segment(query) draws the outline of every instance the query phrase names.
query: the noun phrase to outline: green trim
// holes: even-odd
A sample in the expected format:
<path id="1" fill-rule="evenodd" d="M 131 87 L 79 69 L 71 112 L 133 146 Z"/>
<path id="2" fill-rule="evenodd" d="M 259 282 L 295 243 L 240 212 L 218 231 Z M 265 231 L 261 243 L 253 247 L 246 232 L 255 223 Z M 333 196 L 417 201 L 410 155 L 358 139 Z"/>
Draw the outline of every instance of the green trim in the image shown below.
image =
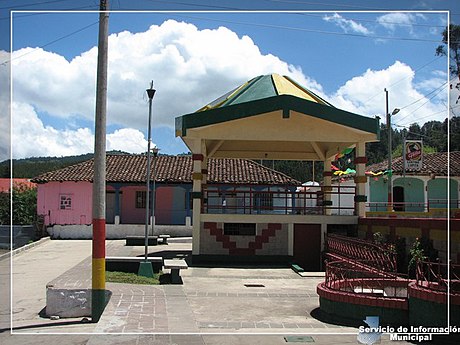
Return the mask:
<path id="1" fill-rule="evenodd" d="M 91 292 L 91 312 L 92 322 L 94 323 L 98 322 L 103 312 L 108 301 L 108 299 L 106 296 L 106 290 L 100 290 L 92 289 Z"/>
<path id="2" fill-rule="evenodd" d="M 176 132 L 181 133 L 183 137 L 187 135 L 187 129 L 197 128 L 226 122 L 263 114 L 275 111 L 281 111 L 285 114 L 290 111 L 295 111 L 299 113 L 325 120 L 356 129 L 375 134 L 379 137 L 379 119 L 367 117 L 342 110 L 310 101 L 290 95 L 280 95 L 266 98 L 204 111 L 200 112 L 183 115 L 175 119 L 176 125 Z"/>
<path id="3" fill-rule="evenodd" d="M 192 199 L 201 199 L 202 195 L 202 192 L 193 192 L 191 193 Z"/>
<path id="4" fill-rule="evenodd" d="M 354 200 L 356 202 L 367 202 L 367 196 L 365 195 L 355 195 Z"/>
<path id="5" fill-rule="evenodd" d="M 409 312 L 406 310 L 387 307 L 380 307 L 361 304 L 361 305 L 330 300 L 320 296 L 320 310 L 335 318 L 339 323 L 343 322 L 343 323 L 347 322 L 348 324 L 358 322 L 356 326 L 360 325 L 365 318 L 370 315 L 380 316 L 380 326 L 397 325 L 404 325 L 405 326 L 409 324 Z"/>

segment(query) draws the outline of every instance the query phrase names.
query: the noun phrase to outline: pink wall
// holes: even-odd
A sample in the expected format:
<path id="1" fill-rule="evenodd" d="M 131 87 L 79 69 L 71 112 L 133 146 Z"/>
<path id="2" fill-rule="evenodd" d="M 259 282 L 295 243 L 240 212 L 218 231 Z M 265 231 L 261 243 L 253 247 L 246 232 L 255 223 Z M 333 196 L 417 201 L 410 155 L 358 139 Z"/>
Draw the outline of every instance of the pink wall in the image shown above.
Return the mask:
<path id="1" fill-rule="evenodd" d="M 174 188 L 170 187 L 162 187 L 156 189 L 156 197 L 155 216 L 157 224 L 171 224 L 171 213 L 173 206 L 173 196 Z"/>
<path id="2" fill-rule="evenodd" d="M 145 224 L 145 208 L 135 208 L 135 197 L 136 191 L 144 191 L 147 189 L 142 186 L 128 186 L 121 188 L 123 201 L 121 203 L 121 223 L 128 224 Z"/>
<path id="3" fill-rule="evenodd" d="M 45 224 L 58 224 L 62 225 L 71 224 L 91 224 L 92 218 L 92 183 L 80 181 L 78 182 L 52 182 L 37 185 L 37 211 L 39 215 L 45 215 Z M 64 197 L 68 200 L 70 200 L 70 204 L 61 205 L 61 197 Z M 65 206 L 66 209 L 61 209 L 61 206 Z"/>

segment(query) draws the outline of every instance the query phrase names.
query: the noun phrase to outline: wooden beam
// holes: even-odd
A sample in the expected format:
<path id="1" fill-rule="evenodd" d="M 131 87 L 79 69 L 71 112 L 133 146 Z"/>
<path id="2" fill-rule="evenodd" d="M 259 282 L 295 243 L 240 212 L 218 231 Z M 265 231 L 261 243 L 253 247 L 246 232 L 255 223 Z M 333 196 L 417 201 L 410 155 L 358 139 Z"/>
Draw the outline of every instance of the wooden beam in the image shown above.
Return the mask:
<path id="1" fill-rule="evenodd" d="M 317 160 L 317 153 L 299 152 L 285 152 L 261 151 L 247 150 L 249 151 L 231 150 L 220 150 L 215 153 L 213 157 L 218 158 L 235 158 L 256 159 L 279 160 L 290 160 L 309 161 L 313 161 Z"/>
<path id="2" fill-rule="evenodd" d="M 216 152 L 222 145 L 225 141 L 224 140 L 220 140 L 213 145 L 209 145 L 209 147 L 207 147 L 207 155 L 208 157 L 212 157 Z"/>
<path id="3" fill-rule="evenodd" d="M 325 154 L 321 149 L 318 144 L 317 142 L 313 142 L 312 140 L 311 144 L 313 148 L 318 156 L 319 159 L 323 161 L 326 159 Z"/>

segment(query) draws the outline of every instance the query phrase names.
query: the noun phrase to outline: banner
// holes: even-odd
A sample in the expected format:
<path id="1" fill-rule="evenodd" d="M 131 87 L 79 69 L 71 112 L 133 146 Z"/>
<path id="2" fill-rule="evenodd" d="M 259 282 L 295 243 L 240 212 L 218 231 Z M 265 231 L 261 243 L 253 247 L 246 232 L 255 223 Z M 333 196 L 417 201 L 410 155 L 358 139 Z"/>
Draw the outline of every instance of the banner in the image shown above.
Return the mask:
<path id="1" fill-rule="evenodd" d="M 419 171 L 422 169 L 423 157 L 423 144 L 421 140 L 406 140 L 404 144 L 405 146 L 405 155 L 404 153 L 405 169 L 408 170 L 415 170 Z"/>

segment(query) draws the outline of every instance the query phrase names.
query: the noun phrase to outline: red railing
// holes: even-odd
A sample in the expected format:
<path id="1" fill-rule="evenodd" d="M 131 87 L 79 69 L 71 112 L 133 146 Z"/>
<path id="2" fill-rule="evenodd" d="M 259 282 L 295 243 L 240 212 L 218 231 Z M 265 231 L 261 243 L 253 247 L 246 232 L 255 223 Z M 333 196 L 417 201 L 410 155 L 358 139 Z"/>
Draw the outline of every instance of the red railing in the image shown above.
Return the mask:
<path id="1" fill-rule="evenodd" d="M 338 186 L 334 186 L 329 189 L 317 186 L 309 187 L 301 187 L 283 188 L 275 186 L 273 187 L 238 186 L 220 185 L 208 185 L 203 188 L 203 194 L 202 213 L 233 214 L 264 214 L 321 215 L 326 214 L 328 209 L 334 214 L 354 214 L 355 210 L 354 205 L 355 187 Z M 352 201 L 351 203 L 342 201 L 345 197 Z"/>
<path id="2" fill-rule="evenodd" d="M 336 258 L 344 258 L 363 263 L 368 266 L 368 270 L 382 271 L 386 272 L 395 273 L 397 272 L 396 258 L 396 252 L 393 247 L 374 243 L 361 239 L 348 237 L 334 234 L 328 234 L 325 241 L 326 247 L 326 253 Z M 363 270 L 366 267 L 362 266 Z"/>
<path id="3" fill-rule="evenodd" d="M 416 284 L 419 286 L 430 290 L 447 292 L 447 285 L 450 280 L 450 294 L 460 294 L 460 265 L 451 263 L 449 269 L 450 273 L 448 278 L 448 264 L 444 264 L 437 262 L 418 261 L 416 269 Z"/>
<path id="4" fill-rule="evenodd" d="M 357 261 L 354 262 L 341 260 L 326 262 L 325 281 L 325 286 L 333 290 L 357 294 L 365 294 L 368 296 L 378 296 L 384 298 L 408 298 L 408 288 L 409 280 L 406 275 L 396 275 L 383 277 L 379 272 L 373 272 L 360 267 L 369 265 L 369 262 Z"/>

